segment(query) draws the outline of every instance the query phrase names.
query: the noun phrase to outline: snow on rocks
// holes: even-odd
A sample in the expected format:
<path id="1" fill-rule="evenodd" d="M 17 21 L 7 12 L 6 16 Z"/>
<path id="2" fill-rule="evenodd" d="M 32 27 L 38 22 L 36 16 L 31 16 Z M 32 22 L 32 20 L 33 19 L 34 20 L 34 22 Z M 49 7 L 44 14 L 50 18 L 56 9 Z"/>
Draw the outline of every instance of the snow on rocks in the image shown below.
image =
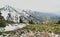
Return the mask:
<path id="1" fill-rule="evenodd" d="M 18 29 L 22 28 L 26 26 L 26 24 L 13 24 L 15 25 L 7 24 L 9 25 L 5 27 L 5 31 L 17 30 Z"/>

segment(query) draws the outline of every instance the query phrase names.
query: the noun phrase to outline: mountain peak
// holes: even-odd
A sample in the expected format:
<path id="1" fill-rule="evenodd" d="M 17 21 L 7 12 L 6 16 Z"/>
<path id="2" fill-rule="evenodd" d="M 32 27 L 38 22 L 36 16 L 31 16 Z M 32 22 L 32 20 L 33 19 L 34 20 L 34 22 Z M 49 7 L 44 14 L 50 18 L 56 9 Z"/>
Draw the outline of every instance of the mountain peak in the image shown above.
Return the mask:
<path id="1" fill-rule="evenodd" d="M 5 7 L 0 8 L 0 10 L 7 11 L 11 12 L 16 11 L 14 8 L 8 5 L 3 6 Z"/>
<path id="2" fill-rule="evenodd" d="M 8 7 L 12 7 L 11 6 L 7 5 L 4 6 L 8 8 Z"/>

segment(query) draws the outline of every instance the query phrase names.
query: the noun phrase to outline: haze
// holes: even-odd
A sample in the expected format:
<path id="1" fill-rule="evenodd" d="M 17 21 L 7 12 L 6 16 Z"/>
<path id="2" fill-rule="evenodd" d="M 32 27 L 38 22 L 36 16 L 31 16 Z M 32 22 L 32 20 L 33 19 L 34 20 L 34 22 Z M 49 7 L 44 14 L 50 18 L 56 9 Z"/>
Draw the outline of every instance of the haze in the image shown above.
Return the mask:
<path id="1" fill-rule="evenodd" d="M 29 9 L 42 12 L 46 12 L 57 13 L 58 12 L 59 14 L 60 10 L 60 0 L 0 0 L 0 7 L 2 7 L 6 5 L 9 5 L 15 8 L 24 9 Z"/>

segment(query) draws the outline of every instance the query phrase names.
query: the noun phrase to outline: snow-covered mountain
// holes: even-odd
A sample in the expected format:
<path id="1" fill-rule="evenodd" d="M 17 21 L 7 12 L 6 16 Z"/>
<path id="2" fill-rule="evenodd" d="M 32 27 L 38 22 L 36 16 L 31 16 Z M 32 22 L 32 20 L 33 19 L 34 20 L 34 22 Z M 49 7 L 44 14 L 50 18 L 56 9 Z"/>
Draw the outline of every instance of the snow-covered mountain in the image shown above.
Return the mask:
<path id="1" fill-rule="evenodd" d="M 16 22 L 15 18 L 19 16 L 19 14 L 17 15 L 16 11 L 12 8 L 10 6 L 6 6 L 2 8 L 0 8 L 0 10 L 2 14 L 2 17 L 3 15 L 5 19 L 8 20 L 12 21 L 12 20 Z"/>
<path id="2" fill-rule="evenodd" d="M 48 20 L 48 21 L 52 18 L 56 18 L 57 16 L 58 15 L 48 13 L 44 13 L 36 11 L 29 10 L 25 10 L 14 8 L 8 5 L 7 5 L 2 8 L 0 8 L 0 10 L 2 14 L 2 17 L 3 15 L 5 19 L 10 21 L 19 22 L 21 18 L 23 21 L 23 22 L 27 23 L 32 20 L 34 23 L 40 23 Z"/>
<path id="3" fill-rule="evenodd" d="M 22 21 L 25 22 L 29 22 L 27 21 L 35 19 L 34 22 L 36 19 L 35 18 L 31 16 L 31 12 L 29 10 L 25 11 L 27 10 L 16 9 L 12 7 L 7 5 L 8 6 L 6 6 L 2 8 L 0 8 L 0 10 L 2 14 L 2 17 L 3 15 L 5 19 L 10 21 L 19 22 L 20 19 L 24 20 Z M 30 14 L 26 13 L 29 12 L 30 12 Z"/>

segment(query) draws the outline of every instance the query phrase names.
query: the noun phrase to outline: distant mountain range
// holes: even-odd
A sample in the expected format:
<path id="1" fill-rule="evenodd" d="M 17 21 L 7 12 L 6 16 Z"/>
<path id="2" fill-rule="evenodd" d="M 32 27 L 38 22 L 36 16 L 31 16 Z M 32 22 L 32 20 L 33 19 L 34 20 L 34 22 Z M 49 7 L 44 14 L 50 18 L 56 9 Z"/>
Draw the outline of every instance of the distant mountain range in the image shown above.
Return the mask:
<path id="1" fill-rule="evenodd" d="M 6 7 L 0 8 L 0 10 L 2 14 L 2 17 L 3 15 L 6 20 L 8 19 L 6 18 L 10 15 L 8 15 L 10 12 L 11 16 L 9 19 L 15 22 L 19 22 L 19 21 L 21 18 L 24 22 L 29 23 L 27 22 L 32 20 L 34 23 L 41 23 L 48 20 L 48 21 L 52 19 L 60 19 L 60 16 L 55 14 L 49 13 L 40 12 L 31 10 L 25 10 L 14 8 L 8 5 L 4 6 Z"/>

